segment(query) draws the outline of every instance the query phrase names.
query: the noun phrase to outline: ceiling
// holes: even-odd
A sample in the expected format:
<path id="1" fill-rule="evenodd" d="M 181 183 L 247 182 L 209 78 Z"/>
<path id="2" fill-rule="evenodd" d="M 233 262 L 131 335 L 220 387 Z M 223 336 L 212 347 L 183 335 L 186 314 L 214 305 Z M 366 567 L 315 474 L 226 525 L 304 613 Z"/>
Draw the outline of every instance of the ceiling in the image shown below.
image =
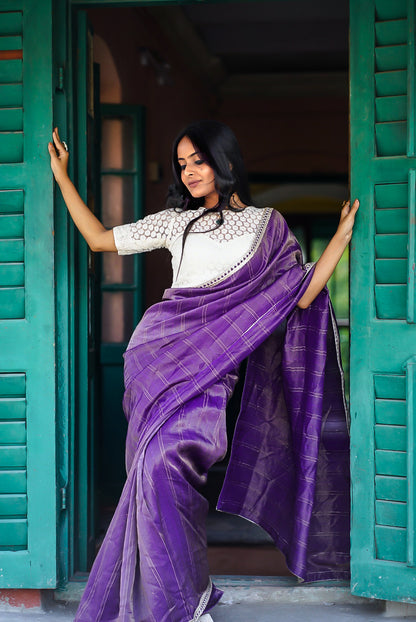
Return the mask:
<path id="1" fill-rule="evenodd" d="M 306 90 L 345 91 L 348 66 L 348 0 L 321 0 L 317 3 L 310 0 L 270 0 L 217 3 L 195 3 L 178 6 L 151 8 L 151 12 L 184 55 L 190 65 L 207 79 L 213 88 L 224 94 L 251 93 L 257 96 L 262 90 L 271 94 L 282 94 L 282 88 L 289 94 L 300 89 Z"/>

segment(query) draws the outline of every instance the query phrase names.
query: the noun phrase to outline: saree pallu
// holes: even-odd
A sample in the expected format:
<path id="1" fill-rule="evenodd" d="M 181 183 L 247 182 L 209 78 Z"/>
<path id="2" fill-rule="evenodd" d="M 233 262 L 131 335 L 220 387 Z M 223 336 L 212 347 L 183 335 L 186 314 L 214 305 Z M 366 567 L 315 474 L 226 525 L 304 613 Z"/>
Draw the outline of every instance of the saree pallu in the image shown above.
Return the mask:
<path id="1" fill-rule="evenodd" d="M 127 480 L 114 516 L 93 567 L 77 615 L 76 622 L 195 622 L 218 601 L 223 593 L 211 584 L 206 557 L 205 518 L 208 504 L 199 492 L 210 466 L 223 457 L 226 451 L 225 406 L 234 388 L 240 363 L 248 358 L 241 410 L 232 442 L 230 460 L 218 504 L 220 510 L 237 514 L 257 523 L 267 530 L 285 555 L 289 569 L 302 580 L 349 579 L 349 491 L 348 436 L 341 367 L 336 350 L 337 332 L 327 291 L 323 291 L 305 311 L 296 307 L 312 277 L 313 269 L 303 269 L 300 248 L 281 215 L 266 208 L 252 252 L 229 275 L 199 288 L 167 289 L 161 302 L 148 309 L 134 332 L 125 355 L 125 394 L 123 404 L 128 423 L 126 446 Z"/>

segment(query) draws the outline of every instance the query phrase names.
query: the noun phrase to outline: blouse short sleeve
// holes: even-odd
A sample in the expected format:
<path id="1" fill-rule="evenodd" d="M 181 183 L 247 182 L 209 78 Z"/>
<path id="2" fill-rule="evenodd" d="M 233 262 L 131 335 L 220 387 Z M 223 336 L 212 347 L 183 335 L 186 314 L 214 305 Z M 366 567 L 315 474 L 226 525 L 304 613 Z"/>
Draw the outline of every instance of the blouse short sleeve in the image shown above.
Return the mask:
<path id="1" fill-rule="evenodd" d="M 157 213 L 148 215 L 134 223 L 118 226 L 113 228 L 113 233 L 116 247 L 119 255 L 126 255 L 154 250 L 160 248 L 166 248 L 170 236 L 170 232 L 173 222 L 175 212 L 171 209 L 167 209 Z"/>

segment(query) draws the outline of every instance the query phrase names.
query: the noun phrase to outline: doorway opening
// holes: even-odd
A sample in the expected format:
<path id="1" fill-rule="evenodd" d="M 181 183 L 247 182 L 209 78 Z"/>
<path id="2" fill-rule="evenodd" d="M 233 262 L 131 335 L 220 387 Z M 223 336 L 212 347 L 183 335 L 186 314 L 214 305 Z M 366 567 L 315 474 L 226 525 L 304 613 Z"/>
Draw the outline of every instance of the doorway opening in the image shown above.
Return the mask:
<path id="1" fill-rule="evenodd" d="M 199 118 L 213 118 L 229 124 L 239 138 L 250 179 L 253 198 L 258 205 L 270 205 L 283 213 L 302 245 L 305 261 L 315 261 L 336 229 L 341 203 L 348 194 L 348 1 L 333 4 L 328 0 L 316 6 L 302 0 L 289 2 L 252 1 L 164 6 L 99 7 L 81 11 L 90 25 L 91 57 L 90 88 L 96 91 L 94 109 L 83 112 L 94 120 L 95 151 L 91 152 L 89 166 L 94 169 L 95 209 L 108 228 L 163 209 L 170 176 L 170 150 L 174 137 L 182 127 Z M 124 441 L 126 426 L 122 409 L 122 354 L 135 325 L 146 308 L 160 299 L 171 280 L 170 256 L 163 250 L 125 259 L 114 255 L 95 258 L 95 294 L 91 298 L 96 361 L 92 367 L 95 415 L 94 438 L 94 457 L 95 518 L 90 532 L 91 550 L 89 565 L 102 538 L 122 488 L 124 477 Z M 265 533 L 242 519 L 214 512 L 215 502 L 226 468 L 226 460 L 211 469 L 205 493 L 212 507 L 207 523 L 210 567 L 213 574 L 290 575 L 282 556 Z M 345 366 L 348 370 L 348 256 L 344 257 L 330 285 L 339 321 Z M 238 412 L 238 390 L 228 413 L 230 437 Z"/>

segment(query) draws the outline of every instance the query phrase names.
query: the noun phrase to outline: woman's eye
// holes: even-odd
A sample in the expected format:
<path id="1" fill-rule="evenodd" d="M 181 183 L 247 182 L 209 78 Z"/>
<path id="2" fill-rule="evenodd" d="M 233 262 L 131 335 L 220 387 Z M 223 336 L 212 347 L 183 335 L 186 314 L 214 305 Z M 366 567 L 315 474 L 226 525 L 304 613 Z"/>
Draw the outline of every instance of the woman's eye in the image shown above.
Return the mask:
<path id="1" fill-rule="evenodd" d="M 204 161 L 202 160 L 196 160 L 195 163 L 196 165 L 200 165 L 204 164 Z"/>
<path id="2" fill-rule="evenodd" d="M 186 166 L 187 165 L 180 165 L 180 169 L 181 171 L 185 170 Z"/>

